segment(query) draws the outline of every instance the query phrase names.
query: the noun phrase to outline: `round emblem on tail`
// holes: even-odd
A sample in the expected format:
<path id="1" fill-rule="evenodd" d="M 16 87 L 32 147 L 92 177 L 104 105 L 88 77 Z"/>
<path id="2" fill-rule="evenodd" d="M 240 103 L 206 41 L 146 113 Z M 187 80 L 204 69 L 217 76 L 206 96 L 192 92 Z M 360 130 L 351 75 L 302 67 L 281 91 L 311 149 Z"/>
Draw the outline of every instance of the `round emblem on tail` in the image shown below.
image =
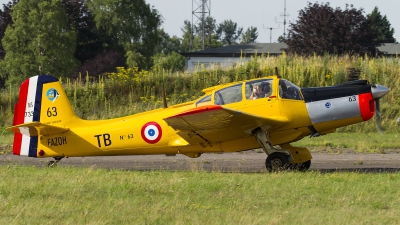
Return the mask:
<path id="1" fill-rule="evenodd" d="M 149 122 L 144 125 L 143 126 L 141 130 L 141 135 L 144 141 L 150 144 L 154 144 L 158 142 L 161 139 L 162 135 L 162 130 L 159 124 L 155 122 Z"/>
<path id="2" fill-rule="evenodd" d="M 50 88 L 46 93 L 46 97 L 49 98 L 47 99 L 53 102 L 56 101 L 59 96 L 59 95 L 58 91 L 54 88 Z"/>

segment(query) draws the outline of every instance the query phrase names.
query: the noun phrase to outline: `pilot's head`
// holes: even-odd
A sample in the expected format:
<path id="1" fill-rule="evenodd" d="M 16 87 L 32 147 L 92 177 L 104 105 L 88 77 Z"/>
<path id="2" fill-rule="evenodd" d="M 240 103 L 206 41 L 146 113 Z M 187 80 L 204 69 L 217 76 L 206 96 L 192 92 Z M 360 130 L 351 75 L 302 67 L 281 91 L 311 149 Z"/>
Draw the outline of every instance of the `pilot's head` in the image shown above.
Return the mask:
<path id="1" fill-rule="evenodd" d="M 271 91 L 271 84 L 268 82 L 263 83 L 261 84 L 262 86 L 263 91 L 267 93 Z"/>
<path id="2" fill-rule="evenodd" d="M 256 84 L 255 86 L 254 84 L 253 92 L 258 94 L 262 92 L 262 88 L 261 84 Z"/>

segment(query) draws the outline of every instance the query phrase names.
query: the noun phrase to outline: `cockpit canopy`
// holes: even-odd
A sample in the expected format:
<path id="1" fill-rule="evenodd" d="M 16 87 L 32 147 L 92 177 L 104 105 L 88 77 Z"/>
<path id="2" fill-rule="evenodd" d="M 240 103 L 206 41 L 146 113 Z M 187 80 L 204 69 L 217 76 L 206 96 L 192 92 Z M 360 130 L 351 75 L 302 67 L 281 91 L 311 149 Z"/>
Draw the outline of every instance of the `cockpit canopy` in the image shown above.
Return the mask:
<path id="1" fill-rule="evenodd" d="M 270 79 L 261 79 L 235 84 L 231 86 L 215 91 L 213 95 L 211 94 L 205 96 L 196 102 L 196 106 L 208 105 L 212 104 L 213 99 L 215 105 L 223 105 L 233 103 L 250 100 L 255 100 L 264 98 L 268 98 L 275 94 L 274 89 L 274 79 L 268 78 Z M 279 79 L 279 97 L 283 99 L 304 100 L 300 92 L 300 88 L 288 81 L 284 79 Z M 245 86 L 243 89 L 243 84 Z"/>

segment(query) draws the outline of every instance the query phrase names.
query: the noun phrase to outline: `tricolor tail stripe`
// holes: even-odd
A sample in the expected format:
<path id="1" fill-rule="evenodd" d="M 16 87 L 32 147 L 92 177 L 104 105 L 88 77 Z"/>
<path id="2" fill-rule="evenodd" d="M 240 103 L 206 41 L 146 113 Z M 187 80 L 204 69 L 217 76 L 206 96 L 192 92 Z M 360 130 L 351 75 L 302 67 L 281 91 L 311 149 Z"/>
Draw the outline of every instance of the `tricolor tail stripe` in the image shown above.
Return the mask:
<path id="1" fill-rule="evenodd" d="M 13 126 L 29 122 L 40 121 L 41 100 L 43 89 L 43 83 L 56 82 L 59 80 L 54 77 L 45 75 L 41 75 L 32 77 L 26 80 L 21 84 L 19 96 L 19 100 L 15 106 L 14 115 Z M 24 135 L 16 133 L 14 137 L 13 154 L 17 155 L 21 155 L 33 157 L 36 157 L 37 151 L 38 137 L 31 137 Z M 25 132 L 21 130 L 21 134 Z"/>
<path id="2" fill-rule="evenodd" d="M 14 137 L 13 154 L 15 155 L 19 155 L 33 157 L 37 157 L 37 150 L 38 138 L 37 136 L 31 137 L 24 135 L 16 133 Z"/>

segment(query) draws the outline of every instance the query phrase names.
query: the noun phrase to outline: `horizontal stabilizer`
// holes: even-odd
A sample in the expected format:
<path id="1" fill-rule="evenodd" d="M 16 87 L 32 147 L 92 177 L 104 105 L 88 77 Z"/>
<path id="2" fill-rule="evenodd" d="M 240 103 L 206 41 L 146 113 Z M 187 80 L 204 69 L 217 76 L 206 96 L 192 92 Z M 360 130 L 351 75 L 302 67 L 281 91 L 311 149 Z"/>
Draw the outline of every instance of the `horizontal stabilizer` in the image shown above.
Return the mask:
<path id="1" fill-rule="evenodd" d="M 7 129 L 12 131 L 15 133 L 17 133 L 32 137 L 32 136 L 45 135 L 50 135 L 63 133 L 69 130 L 70 129 L 66 128 L 55 126 L 45 124 L 38 122 L 30 122 L 18 125 L 7 128 Z"/>

